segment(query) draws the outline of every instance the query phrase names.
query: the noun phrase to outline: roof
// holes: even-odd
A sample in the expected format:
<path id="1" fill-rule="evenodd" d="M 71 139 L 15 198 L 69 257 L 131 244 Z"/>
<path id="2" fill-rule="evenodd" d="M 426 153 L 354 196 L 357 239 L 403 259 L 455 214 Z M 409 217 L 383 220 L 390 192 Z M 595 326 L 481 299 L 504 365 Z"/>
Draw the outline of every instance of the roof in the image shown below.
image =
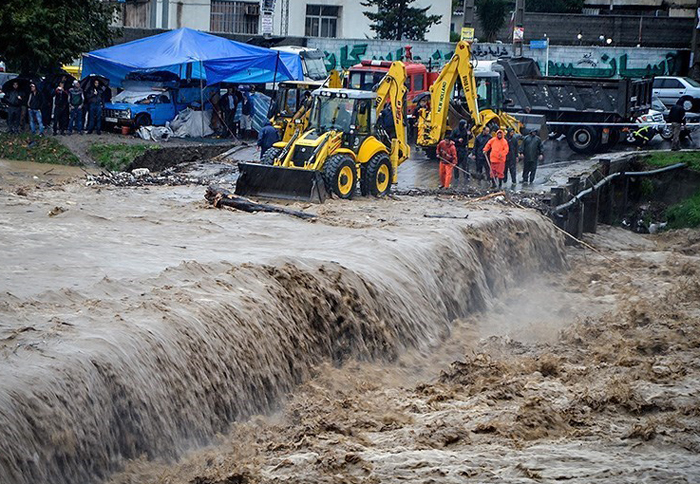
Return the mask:
<path id="1" fill-rule="evenodd" d="M 207 79 L 208 83 L 223 82 L 270 82 L 274 79 L 281 80 L 298 78 L 303 78 L 301 60 L 297 54 L 284 53 L 265 48 L 238 42 L 187 28 L 182 28 L 153 36 L 114 46 L 93 51 L 84 55 L 83 77 L 93 74 L 103 75 L 116 83 L 121 82 L 129 71 L 167 70 L 176 73 L 182 78 Z"/>
<path id="2" fill-rule="evenodd" d="M 373 99 L 376 97 L 376 93 L 369 91 L 365 91 L 343 88 L 320 88 L 313 92 L 313 96 L 334 97 L 340 97 L 354 99 Z"/>

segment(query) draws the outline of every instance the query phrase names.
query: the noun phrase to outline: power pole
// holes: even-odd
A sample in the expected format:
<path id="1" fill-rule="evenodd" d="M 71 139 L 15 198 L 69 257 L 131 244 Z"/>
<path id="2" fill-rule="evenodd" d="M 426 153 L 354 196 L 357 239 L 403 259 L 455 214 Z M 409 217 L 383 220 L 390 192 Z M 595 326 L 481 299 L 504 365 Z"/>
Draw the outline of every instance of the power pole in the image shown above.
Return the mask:
<path id="1" fill-rule="evenodd" d="M 464 0 L 463 11 L 463 27 L 474 27 L 474 0 Z"/>
<path id="2" fill-rule="evenodd" d="M 525 0 L 516 0 L 514 15 L 513 36 L 513 48 L 515 56 L 523 56 L 523 45 L 524 39 L 515 39 L 515 28 L 524 28 L 524 18 Z"/>
<path id="3" fill-rule="evenodd" d="M 283 37 L 288 35 L 289 19 L 289 0 L 282 0 L 281 7 L 280 5 L 281 14 L 280 33 Z"/>
<path id="4" fill-rule="evenodd" d="M 700 10 L 700 0 L 696 0 L 696 6 L 694 19 L 695 22 L 693 32 L 691 48 L 690 76 L 695 79 L 700 79 L 700 36 L 698 30 L 698 26 L 700 26 L 700 20 L 699 16 Z"/>

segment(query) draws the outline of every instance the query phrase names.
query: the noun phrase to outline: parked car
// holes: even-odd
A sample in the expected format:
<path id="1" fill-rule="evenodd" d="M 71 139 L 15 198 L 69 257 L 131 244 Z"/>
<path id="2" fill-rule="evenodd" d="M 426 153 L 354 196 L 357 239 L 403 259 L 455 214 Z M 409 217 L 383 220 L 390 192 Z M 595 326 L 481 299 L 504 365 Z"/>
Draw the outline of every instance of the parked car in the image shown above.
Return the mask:
<path id="1" fill-rule="evenodd" d="M 672 140 L 672 132 L 670 123 L 666 123 L 670 112 L 670 107 L 666 106 L 656 95 L 652 99 L 652 109 L 653 109 L 662 113 L 664 120 L 664 124 L 659 133 L 664 140 Z M 681 130 L 680 138 L 684 139 L 689 136 L 693 131 L 697 130 L 697 126 L 692 126 L 692 125 L 700 123 L 700 113 L 686 112 L 685 119 L 687 124 L 690 124 L 691 126 L 687 126 Z"/>
<path id="2" fill-rule="evenodd" d="M 654 78 L 652 89 L 653 94 L 659 97 L 661 101 L 667 106 L 671 106 L 682 100 L 685 111 L 700 111 L 700 83 L 690 78 L 684 77 L 659 76 Z"/>

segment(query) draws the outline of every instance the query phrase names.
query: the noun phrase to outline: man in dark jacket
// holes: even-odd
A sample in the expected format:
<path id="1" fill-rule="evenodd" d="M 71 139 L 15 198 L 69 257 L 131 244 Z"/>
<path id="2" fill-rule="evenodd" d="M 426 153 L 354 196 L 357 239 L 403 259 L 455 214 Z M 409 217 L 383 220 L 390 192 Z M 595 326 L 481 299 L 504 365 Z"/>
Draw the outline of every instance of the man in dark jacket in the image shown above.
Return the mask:
<path id="1" fill-rule="evenodd" d="M 235 134 L 235 115 L 239 105 L 242 100 L 242 96 L 236 87 L 230 87 L 225 95 L 223 95 L 219 101 L 219 107 L 223 117 L 222 121 L 225 123 L 226 129 L 231 135 Z"/>
<path id="2" fill-rule="evenodd" d="M 42 118 L 41 108 L 43 104 L 43 98 L 35 83 L 30 83 L 30 92 L 28 98 L 28 114 L 30 127 L 32 134 L 39 134 L 39 136 L 43 136 L 44 128 Z"/>
<path id="3" fill-rule="evenodd" d="M 87 107 L 88 114 L 87 131 L 89 135 L 94 131 L 98 134 L 101 134 L 102 118 L 102 110 L 105 93 L 106 88 L 100 84 L 99 80 L 95 79 L 93 85 L 89 86 L 85 92 L 85 103 Z"/>
<path id="4" fill-rule="evenodd" d="M 478 180 L 483 179 L 482 172 L 486 172 L 486 177 L 490 179 L 490 173 L 487 165 L 487 161 L 483 150 L 488 142 L 491 138 L 489 127 L 484 127 L 481 133 L 476 138 L 474 144 L 473 157 L 475 161 L 475 168 Z"/>
<path id="5" fill-rule="evenodd" d="M 25 102 L 24 95 L 19 89 L 19 83 L 15 81 L 12 85 L 12 89 L 7 93 L 4 99 L 7 105 L 8 117 L 7 121 L 9 133 L 14 134 L 18 134 L 21 115 L 22 106 Z"/>
<path id="6" fill-rule="evenodd" d="M 680 134 L 682 125 L 685 124 L 685 116 L 686 112 L 682 105 L 682 101 L 680 99 L 675 105 L 671 107 L 668 118 L 668 122 L 671 123 L 672 129 L 672 151 L 676 151 L 680 150 Z"/>
<path id="7" fill-rule="evenodd" d="M 524 139 L 519 151 L 524 156 L 523 184 L 528 183 L 532 184 L 534 180 L 536 173 L 538 162 L 543 160 L 543 144 L 538 135 L 538 129 L 533 129 Z"/>
<path id="8" fill-rule="evenodd" d="M 54 93 L 53 100 L 53 132 L 54 136 L 58 134 L 64 135 L 68 126 L 69 114 L 69 97 L 68 93 L 64 88 L 63 82 L 59 84 Z"/>
<path id="9" fill-rule="evenodd" d="M 510 127 L 507 130 L 506 138 L 509 144 L 509 150 L 506 159 L 506 165 L 503 183 L 507 184 L 509 172 L 510 173 L 512 186 L 515 186 L 516 182 L 516 167 L 519 154 L 519 146 L 521 138 L 520 134 L 516 133 L 515 132 L 514 128 Z"/>
<path id="10" fill-rule="evenodd" d="M 73 82 L 73 87 L 68 91 L 69 99 L 69 108 L 70 112 L 69 117 L 68 134 L 71 135 L 74 130 L 82 135 L 83 123 L 83 114 L 84 94 L 77 80 Z"/>
<path id="11" fill-rule="evenodd" d="M 248 91 L 243 94 L 240 123 L 241 127 L 242 136 L 251 138 L 255 136 L 255 133 L 252 126 L 252 122 L 255 112 L 255 90 L 254 86 L 251 86 Z"/>
<path id="12" fill-rule="evenodd" d="M 260 151 L 260 155 L 261 159 L 262 159 L 268 149 L 272 147 L 273 144 L 279 141 L 279 134 L 277 130 L 272 126 L 269 119 L 261 130 L 258 135 L 257 146 Z"/>
<path id="13" fill-rule="evenodd" d="M 457 129 L 453 131 L 451 138 L 454 142 L 457 154 L 458 160 L 457 164 L 454 170 L 454 176 L 455 180 L 459 180 L 461 171 L 465 172 L 464 180 L 467 181 L 469 177 L 466 172 L 468 171 L 467 161 L 468 159 L 468 145 L 471 134 L 468 125 L 468 121 L 464 119 L 460 120 L 460 121 Z"/>

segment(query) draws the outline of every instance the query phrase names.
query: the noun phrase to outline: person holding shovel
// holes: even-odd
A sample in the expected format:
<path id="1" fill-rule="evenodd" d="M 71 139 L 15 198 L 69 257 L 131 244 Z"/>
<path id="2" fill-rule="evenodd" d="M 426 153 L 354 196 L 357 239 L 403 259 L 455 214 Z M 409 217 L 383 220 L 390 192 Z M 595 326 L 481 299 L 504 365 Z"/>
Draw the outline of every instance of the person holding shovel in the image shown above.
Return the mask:
<path id="1" fill-rule="evenodd" d="M 505 174 L 506 160 L 509 150 L 509 145 L 508 140 L 505 139 L 503 131 L 499 129 L 496 134 L 496 137 L 490 139 L 484 148 L 483 151 L 490 165 L 491 188 L 496 188 L 496 179 L 498 179 L 498 187 L 501 188 Z"/>
<path id="2" fill-rule="evenodd" d="M 440 185 L 439 188 L 450 188 L 453 172 L 458 162 L 458 156 L 454 142 L 451 138 L 451 133 L 447 133 L 444 139 L 437 145 L 437 155 L 440 161 L 439 170 Z"/>

